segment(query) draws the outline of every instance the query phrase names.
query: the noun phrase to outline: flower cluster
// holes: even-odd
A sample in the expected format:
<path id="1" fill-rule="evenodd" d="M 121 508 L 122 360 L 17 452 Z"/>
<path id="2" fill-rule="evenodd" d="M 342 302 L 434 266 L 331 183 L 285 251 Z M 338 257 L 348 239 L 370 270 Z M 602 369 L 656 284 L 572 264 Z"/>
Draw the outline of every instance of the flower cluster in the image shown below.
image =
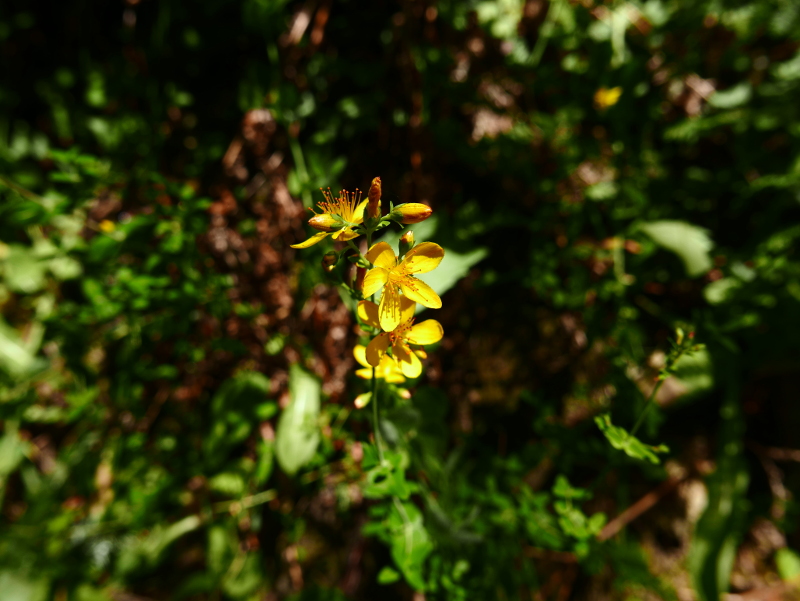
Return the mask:
<path id="1" fill-rule="evenodd" d="M 389 243 L 382 241 L 372 244 L 373 234 L 393 223 L 403 225 L 415 224 L 427 219 L 433 211 L 422 203 L 407 203 L 390 207 L 384 216 L 381 210 L 381 179 L 377 177 L 372 181 L 365 201 L 357 188 L 354 194 L 343 189 L 336 198 L 329 189 L 323 192 L 325 199 L 317 205 L 318 209 L 307 223 L 320 232 L 292 248 L 309 248 L 330 235 L 336 241 L 347 245 L 341 250 L 327 252 L 323 258 L 323 266 L 327 272 L 333 272 L 344 256 L 356 266 L 357 276 L 351 280 L 343 278 L 341 282 L 358 301 L 357 315 L 365 331 L 370 332 L 372 339 L 368 344 L 355 346 L 354 356 L 362 368 L 355 373 L 361 378 L 399 384 L 422 375 L 422 360 L 427 356 L 421 347 L 439 342 L 444 334 L 441 324 L 432 318 L 416 323 L 417 305 L 436 309 L 442 306 L 441 299 L 431 287 L 415 276 L 434 270 L 445 256 L 442 247 L 432 242 L 415 243 L 413 232 L 407 231 L 400 238 L 397 255 Z M 367 239 L 367 251 L 364 255 L 352 241 L 363 234 Z M 366 403 L 362 394 L 356 404 L 361 407 Z"/>

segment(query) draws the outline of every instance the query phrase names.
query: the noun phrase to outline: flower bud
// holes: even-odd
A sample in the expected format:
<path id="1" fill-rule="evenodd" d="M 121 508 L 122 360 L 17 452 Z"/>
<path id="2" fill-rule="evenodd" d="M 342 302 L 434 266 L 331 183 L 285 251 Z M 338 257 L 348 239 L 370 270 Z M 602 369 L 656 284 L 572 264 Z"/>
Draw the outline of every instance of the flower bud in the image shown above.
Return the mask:
<path id="1" fill-rule="evenodd" d="M 361 394 L 357 396 L 354 402 L 355 407 L 358 409 L 364 408 L 370 401 L 372 396 L 371 392 L 367 392 Z"/>
<path id="2" fill-rule="evenodd" d="M 324 213 L 322 214 L 316 214 L 308 222 L 311 227 L 324 232 L 331 232 L 341 228 L 341 224 L 330 214 Z"/>
<path id="3" fill-rule="evenodd" d="M 405 203 L 395 207 L 391 213 L 390 218 L 402 224 L 415 224 L 423 221 L 432 215 L 432 209 L 426 205 L 419 203 Z"/>
<path id="4" fill-rule="evenodd" d="M 399 246 L 400 256 L 405 255 L 415 244 L 414 236 L 413 231 L 409 230 L 400 237 Z"/>
<path id="5" fill-rule="evenodd" d="M 380 217 L 380 204 L 382 190 L 380 177 L 375 177 L 372 181 L 368 194 L 368 199 L 367 216 L 373 218 Z"/>
<path id="6" fill-rule="evenodd" d="M 322 261 L 322 265 L 324 270 L 329 272 L 333 270 L 338 261 L 338 253 L 331 251 L 323 255 Z"/>

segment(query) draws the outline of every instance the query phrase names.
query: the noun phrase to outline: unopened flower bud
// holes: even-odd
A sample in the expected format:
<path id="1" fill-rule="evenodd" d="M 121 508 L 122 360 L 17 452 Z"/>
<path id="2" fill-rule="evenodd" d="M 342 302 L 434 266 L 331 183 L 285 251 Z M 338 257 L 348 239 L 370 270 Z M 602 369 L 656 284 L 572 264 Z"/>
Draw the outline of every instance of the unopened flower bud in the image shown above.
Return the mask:
<path id="1" fill-rule="evenodd" d="M 368 199 L 367 216 L 373 218 L 380 217 L 380 203 L 382 191 L 380 177 L 375 177 L 372 181 L 368 194 Z"/>
<path id="2" fill-rule="evenodd" d="M 415 224 L 423 221 L 432 215 L 432 209 L 426 205 L 419 203 L 407 203 L 396 206 L 390 214 L 391 219 L 403 224 Z"/>
<path id="3" fill-rule="evenodd" d="M 342 226 L 333 216 L 327 213 L 317 214 L 308 221 L 309 225 L 318 230 L 326 232 L 331 232 L 341 228 Z"/>
<path id="4" fill-rule="evenodd" d="M 400 237 L 399 246 L 400 256 L 405 255 L 415 244 L 414 236 L 413 231 L 409 230 Z"/>
<path id="5" fill-rule="evenodd" d="M 354 402 L 355 407 L 358 409 L 364 408 L 371 400 L 371 392 L 367 392 L 361 394 L 357 396 Z"/>
<path id="6" fill-rule="evenodd" d="M 333 270 L 338 261 L 338 255 L 335 251 L 330 251 L 324 255 L 322 259 L 322 263 L 323 269 L 329 272 Z"/>

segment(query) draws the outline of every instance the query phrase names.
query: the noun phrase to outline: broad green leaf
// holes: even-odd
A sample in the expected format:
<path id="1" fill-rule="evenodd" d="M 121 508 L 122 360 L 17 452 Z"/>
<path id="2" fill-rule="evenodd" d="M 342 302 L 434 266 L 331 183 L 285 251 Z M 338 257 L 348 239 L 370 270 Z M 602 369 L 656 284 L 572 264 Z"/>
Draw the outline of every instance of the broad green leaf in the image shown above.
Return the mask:
<path id="1" fill-rule="evenodd" d="M 38 291 L 44 286 L 47 264 L 34 254 L 33 249 L 18 245 L 9 245 L 7 254 L 3 263 L 4 269 L 4 281 L 8 288 L 16 292 L 31 294 Z"/>
<path id="2" fill-rule="evenodd" d="M 23 574 L 15 570 L 5 570 L 0 572 L 0 597 L 4 601 L 47 601 L 50 585 L 47 579 L 41 575 L 37 576 Z"/>
<path id="3" fill-rule="evenodd" d="M 319 381 L 297 364 L 293 364 L 290 369 L 289 383 L 290 395 L 290 402 L 279 418 L 276 434 L 275 454 L 279 465 L 288 475 L 293 475 L 313 458 L 320 440 L 320 435 L 317 421 L 319 416 L 321 387 Z"/>
<path id="4" fill-rule="evenodd" d="M 785 547 L 777 550 L 775 557 L 775 562 L 778 572 L 783 580 L 792 580 L 800 576 L 800 555 L 791 549 Z"/>
<path id="5" fill-rule="evenodd" d="M 644 444 L 621 427 L 613 425 L 609 414 L 603 414 L 595 417 L 595 422 L 606 438 L 613 447 L 624 452 L 629 456 L 636 459 L 646 459 L 655 464 L 661 463 L 657 453 L 665 453 L 670 450 L 664 445 L 652 446 Z"/>
<path id="6" fill-rule="evenodd" d="M 398 502 L 393 504 L 390 516 L 391 540 L 391 554 L 395 563 L 400 569 L 408 583 L 417 590 L 425 590 L 425 581 L 423 573 L 424 562 L 433 550 L 434 546 L 427 531 L 424 526 L 422 515 L 418 508 L 410 502 Z"/>
<path id="7" fill-rule="evenodd" d="M 688 276 L 696 277 L 711 269 L 712 263 L 709 253 L 713 247 L 713 243 L 705 229 L 680 221 L 657 221 L 642 224 L 638 226 L 660 246 L 678 255 L 684 264 Z"/>
<path id="8" fill-rule="evenodd" d="M 710 105 L 718 108 L 725 109 L 735 108 L 747 103 L 752 96 L 752 87 L 750 83 L 746 81 L 725 90 L 716 92 L 710 97 L 708 101 Z"/>
<path id="9" fill-rule="evenodd" d="M 440 296 L 455 285 L 458 281 L 465 277 L 473 266 L 487 256 L 488 252 L 485 248 L 478 248 L 463 254 L 445 248 L 445 255 L 439 266 L 431 272 L 419 275 L 419 279 L 429 284 Z M 418 310 L 422 310 L 422 306 L 418 305 Z"/>

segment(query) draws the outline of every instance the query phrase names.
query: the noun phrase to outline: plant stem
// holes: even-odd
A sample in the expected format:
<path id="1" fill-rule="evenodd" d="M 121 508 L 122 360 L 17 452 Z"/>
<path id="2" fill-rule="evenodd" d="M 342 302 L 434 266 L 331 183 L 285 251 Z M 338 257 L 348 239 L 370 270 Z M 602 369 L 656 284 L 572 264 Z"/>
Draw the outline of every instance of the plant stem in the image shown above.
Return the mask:
<path id="1" fill-rule="evenodd" d="M 371 401 L 373 408 L 373 423 L 376 446 L 380 462 L 383 463 L 384 458 L 379 423 L 378 396 L 378 380 L 376 377 L 376 368 L 372 367 L 372 384 Z"/>
<path id="2" fill-rule="evenodd" d="M 635 435 L 636 431 L 640 428 L 657 394 L 666 378 L 672 374 L 674 366 L 686 351 L 686 349 L 681 347 L 675 353 L 670 355 L 665 366 L 660 373 L 660 378 L 653 390 L 646 401 L 645 406 L 630 433 L 631 436 Z"/>

